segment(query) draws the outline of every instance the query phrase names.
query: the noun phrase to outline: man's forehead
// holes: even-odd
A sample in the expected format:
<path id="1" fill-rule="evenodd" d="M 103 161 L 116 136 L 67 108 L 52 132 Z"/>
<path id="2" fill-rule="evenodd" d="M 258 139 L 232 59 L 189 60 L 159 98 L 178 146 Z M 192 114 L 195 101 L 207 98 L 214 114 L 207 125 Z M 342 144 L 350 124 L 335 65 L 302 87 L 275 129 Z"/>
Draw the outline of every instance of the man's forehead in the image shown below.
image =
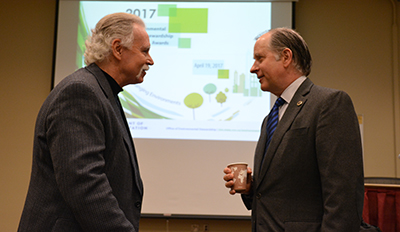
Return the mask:
<path id="1" fill-rule="evenodd" d="M 254 46 L 254 53 L 260 53 L 267 49 L 268 48 L 267 43 L 266 43 L 263 41 L 257 41 Z"/>
<path id="2" fill-rule="evenodd" d="M 144 47 L 149 48 L 150 46 L 149 37 L 144 27 L 139 27 L 134 30 L 134 43 L 135 43 L 142 48 Z"/>
<path id="3" fill-rule="evenodd" d="M 261 46 L 265 46 L 268 45 L 270 36 L 269 33 L 267 33 L 259 37 L 256 41 L 255 45 Z"/>

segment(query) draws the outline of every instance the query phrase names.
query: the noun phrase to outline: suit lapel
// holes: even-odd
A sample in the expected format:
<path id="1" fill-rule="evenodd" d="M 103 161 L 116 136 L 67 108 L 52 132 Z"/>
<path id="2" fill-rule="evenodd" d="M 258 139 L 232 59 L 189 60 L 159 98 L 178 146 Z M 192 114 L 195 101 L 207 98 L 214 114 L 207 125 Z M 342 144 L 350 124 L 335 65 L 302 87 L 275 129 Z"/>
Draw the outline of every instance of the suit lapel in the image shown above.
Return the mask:
<path id="1" fill-rule="evenodd" d="M 273 136 L 267 151 L 265 155 L 263 164 L 260 168 L 258 177 L 257 186 L 261 183 L 267 172 L 274 156 L 286 132 L 288 131 L 294 120 L 305 104 L 307 100 L 307 96 L 310 90 L 313 85 L 313 83 L 307 78 L 300 86 L 291 100 L 283 116 L 279 122 Z M 267 133 L 263 131 L 263 133 L 261 133 L 260 140 L 264 146 L 259 146 L 260 148 L 258 152 L 264 152 L 265 148 L 266 138 Z M 257 160 L 259 165 L 261 161 L 261 157 L 259 154 L 258 157 L 255 157 L 255 164 L 256 162 Z M 265 120 L 262 129 L 266 130 L 265 126 L 267 118 Z"/>
<path id="2" fill-rule="evenodd" d="M 259 172 L 260 174 L 261 162 L 265 152 L 266 140 L 267 140 L 266 125 L 268 117 L 269 116 L 265 117 L 262 125 L 261 128 L 260 138 L 259 139 L 256 147 L 254 161 L 254 174 L 256 177 L 260 177 Z"/>
<path id="3" fill-rule="evenodd" d="M 126 118 L 121 115 L 119 106 L 118 106 L 111 88 L 110 84 L 108 83 L 107 79 L 99 67 L 94 64 L 89 65 L 85 68 L 90 71 L 94 75 L 108 100 L 112 106 L 116 115 L 118 119 L 118 123 L 123 136 L 124 141 L 127 146 L 130 157 L 131 163 L 133 167 L 135 173 L 136 183 L 140 191 L 143 192 L 143 185 L 140 176 L 139 168 L 138 164 L 135 150 L 132 137 L 130 133 L 127 129 L 125 125 Z"/>

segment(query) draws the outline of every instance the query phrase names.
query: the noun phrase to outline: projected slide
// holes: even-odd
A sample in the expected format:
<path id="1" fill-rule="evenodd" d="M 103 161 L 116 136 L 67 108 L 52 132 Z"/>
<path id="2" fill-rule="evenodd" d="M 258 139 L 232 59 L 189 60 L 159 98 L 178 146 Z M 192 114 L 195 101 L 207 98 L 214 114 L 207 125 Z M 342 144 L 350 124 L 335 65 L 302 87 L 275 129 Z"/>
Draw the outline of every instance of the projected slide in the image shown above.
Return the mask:
<path id="1" fill-rule="evenodd" d="M 253 62 L 253 48 L 257 35 L 271 28 L 271 3 L 238 3 L 226 2 L 222 3 L 198 2 L 132 2 L 82 1 L 80 5 L 80 17 L 78 33 L 78 51 L 76 63 L 79 68 L 83 66 L 84 41 L 100 18 L 110 13 L 125 12 L 138 15 L 145 21 L 151 44 L 150 54 L 155 63 L 147 73 L 142 84 L 126 86 L 119 96 L 134 138 L 153 138 L 211 140 L 257 141 L 262 120 L 268 113 L 270 109 L 269 93 L 262 92 L 257 77 L 249 72 Z"/>

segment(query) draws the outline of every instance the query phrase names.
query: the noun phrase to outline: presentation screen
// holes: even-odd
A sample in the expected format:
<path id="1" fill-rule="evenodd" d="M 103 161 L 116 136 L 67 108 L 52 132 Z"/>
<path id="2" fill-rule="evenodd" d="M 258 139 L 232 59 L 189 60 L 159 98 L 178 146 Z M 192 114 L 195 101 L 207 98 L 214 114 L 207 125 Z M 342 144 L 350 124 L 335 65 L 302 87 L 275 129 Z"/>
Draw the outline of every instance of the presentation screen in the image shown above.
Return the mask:
<path id="1" fill-rule="evenodd" d="M 222 179 L 223 169 L 230 162 L 245 161 L 252 167 L 254 149 L 260 133 L 261 122 L 270 110 L 270 94 L 261 91 L 258 77 L 249 71 L 253 63 L 253 47 L 257 37 L 274 27 L 292 27 L 292 2 L 244 1 L 90 1 L 59 0 L 54 80 L 54 86 L 65 77 L 74 71 L 85 66 L 84 61 L 85 41 L 98 21 L 107 14 L 118 12 L 126 12 L 141 17 L 145 23 L 151 46 L 150 53 L 154 61 L 141 84 L 125 86 L 119 96 L 136 148 L 145 189 L 143 213 L 150 215 L 217 215 L 246 216 L 250 215 L 240 201 L 240 197 L 229 195 Z"/>

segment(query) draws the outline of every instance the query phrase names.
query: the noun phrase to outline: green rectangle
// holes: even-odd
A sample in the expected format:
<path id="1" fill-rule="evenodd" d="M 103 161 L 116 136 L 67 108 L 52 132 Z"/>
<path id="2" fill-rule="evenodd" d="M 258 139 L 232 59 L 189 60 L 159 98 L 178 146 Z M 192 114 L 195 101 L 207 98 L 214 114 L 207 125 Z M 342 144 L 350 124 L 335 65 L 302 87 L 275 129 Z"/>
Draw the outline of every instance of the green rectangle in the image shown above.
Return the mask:
<path id="1" fill-rule="evenodd" d="M 170 16 L 170 9 L 176 9 L 177 5 L 175 4 L 159 4 L 158 7 L 158 16 Z"/>
<path id="2" fill-rule="evenodd" d="M 179 38 L 178 41 L 178 48 L 191 48 L 191 38 Z"/>
<path id="3" fill-rule="evenodd" d="M 227 69 L 219 69 L 218 72 L 218 79 L 229 79 L 229 70 Z"/>
<path id="4" fill-rule="evenodd" d="M 245 97 L 249 96 L 249 89 L 244 89 L 243 96 L 247 96 Z"/>
<path id="5" fill-rule="evenodd" d="M 169 33 L 207 33 L 208 29 L 208 8 L 171 8 L 169 16 Z M 172 15 L 175 14 L 175 16 Z"/>

